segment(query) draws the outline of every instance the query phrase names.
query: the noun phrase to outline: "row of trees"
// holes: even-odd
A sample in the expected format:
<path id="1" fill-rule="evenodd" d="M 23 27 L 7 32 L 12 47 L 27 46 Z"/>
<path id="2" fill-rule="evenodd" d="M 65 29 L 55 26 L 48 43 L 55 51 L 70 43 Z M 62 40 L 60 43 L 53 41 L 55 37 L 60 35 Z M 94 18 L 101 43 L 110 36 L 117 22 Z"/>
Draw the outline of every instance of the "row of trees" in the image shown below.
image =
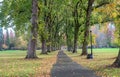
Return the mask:
<path id="1" fill-rule="evenodd" d="M 10 48 L 14 47 L 14 38 L 15 40 L 14 32 L 10 29 L 6 29 L 4 30 L 1 26 L 0 29 L 0 51 L 4 49 L 12 49 Z"/>
<path id="2" fill-rule="evenodd" d="M 31 58 L 36 58 L 35 53 L 36 48 L 37 40 L 40 40 L 42 44 L 42 54 L 47 54 L 47 52 L 49 52 L 53 50 L 59 49 L 60 48 L 60 44 L 62 44 L 62 40 L 61 35 L 62 37 L 63 32 L 60 25 L 62 25 L 61 22 L 63 22 L 63 17 L 61 17 L 61 14 L 63 13 L 57 13 L 57 9 L 59 1 L 51 1 L 53 0 L 45 1 L 36 1 L 38 2 L 34 5 L 33 6 L 34 2 L 28 1 L 27 0 L 23 1 L 16 1 L 10 0 L 12 1 L 3 1 L 1 8 L 1 25 L 3 26 L 5 25 L 7 27 L 13 26 L 15 28 L 15 32 L 21 34 L 23 34 L 28 37 L 25 38 L 29 39 L 28 50 L 28 54 L 30 54 L 31 54 Z M 31 11 L 31 7 L 32 9 L 33 7 L 32 12 L 35 11 L 32 15 Z M 33 14 L 33 20 L 31 17 Z M 28 59 L 30 57 L 27 55 Z M 59 6 L 61 9 L 62 5 L 61 7 Z M 52 5 L 55 4 L 57 5 Z M 55 10 L 56 8 L 56 12 Z M 60 11 L 62 10 L 58 10 Z M 5 10 L 6 9 L 8 10 Z M 38 10 L 35 10 L 36 9 Z M 33 26 L 34 25 L 36 26 Z M 28 38 L 29 37 L 31 38 Z"/>
<path id="3" fill-rule="evenodd" d="M 26 33 L 29 38 L 28 48 L 28 52 L 26 58 L 37 58 L 36 53 L 36 49 L 37 41 L 40 40 L 42 44 L 42 53 L 44 54 L 48 54 L 46 53 L 60 48 L 61 45 L 63 45 L 67 44 L 69 50 L 75 53 L 77 52 L 77 48 L 78 42 L 78 40 L 81 45 L 82 43 L 82 54 L 80 55 L 87 55 L 87 48 L 89 41 L 89 36 L 90 26 L 94 24 L 102 23 L 110 21 L 114 22 L 119 19 L 119 13 L 118 15 L 119 7 L 119 0 L 63 0 L 65 1 L 59 0 L 43 0 L 45 1 L 39 0 L 19 0 L 13 1 L 15 0 L 9 0 L 11 1 L 4 0 L 1 7 L 0 15 L 1 21 L 1 25 L 10 26 L 14 26 L 17 32 L 22 33 L 20 32 Z M 118 22 L 116 23 L 118 24 L 120 22 Z M 65 42 L 66 39 L 66 44 Z"/>

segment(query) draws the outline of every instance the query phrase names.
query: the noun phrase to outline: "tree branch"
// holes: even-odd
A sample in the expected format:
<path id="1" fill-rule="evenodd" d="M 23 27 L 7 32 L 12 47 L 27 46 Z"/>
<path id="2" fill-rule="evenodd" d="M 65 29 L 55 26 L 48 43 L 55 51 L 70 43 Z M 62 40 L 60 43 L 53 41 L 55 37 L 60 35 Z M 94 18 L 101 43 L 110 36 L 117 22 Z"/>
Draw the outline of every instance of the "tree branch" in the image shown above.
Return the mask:
<path id="1" fill-rule="evenodd" d="M 105 2 L 103 3 L 102 3 L 98 5 L 93 7 L 94 8 L 98 8 L 108 4 L 110 4 L 110 2 Z M 92 8 L 92 10 L 93 10 L 93 9 Z"/>

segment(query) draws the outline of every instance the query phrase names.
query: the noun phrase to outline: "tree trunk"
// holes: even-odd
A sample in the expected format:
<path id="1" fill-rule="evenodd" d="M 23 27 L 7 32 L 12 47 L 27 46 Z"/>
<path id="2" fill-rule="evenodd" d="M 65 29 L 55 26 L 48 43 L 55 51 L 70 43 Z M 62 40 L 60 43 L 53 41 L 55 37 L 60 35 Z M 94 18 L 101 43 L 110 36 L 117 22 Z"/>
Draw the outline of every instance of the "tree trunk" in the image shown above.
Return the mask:
<path id="1" fill-rule="evenodd" d="M 73 45 L 72 41 L 71 34 L 70 32 L 72 29 L 70 22 L 67 23 L 67 20 L 66 23 L 68 26 L 66 28 L 66 39 L 67 47 L 67 51 L 72 51 L 72 43 Z M 69 24 L 68 25 L 68 23 L 69 23 Z"/>
<path id="2" fill-rule="evenodd" d="M 46 45 L 46 41 L 43 37 L 42 40 L 42 50 L 41 54 L 47 54 Z"/>
<path id="3" fill-rule="evenodd" d="M 50 25 L 51 21 L 50 23 L 51 19 L 51 12 L 46 12 L 45 10 L 44 15 L 45 27 L 45 28 L 48 32 L 50 35 L 49 34 L 48 38 L 45 43 L 47 42 L 48 43 L 52 42 L 51 41 L 51 23 Z M 44 6 L 48 9 L 50 10 L 50 5 L 48 5 L 49 0 L 47 3 L 47 0 L 44 0 Z M 46 52 L 43 48 L 44 52 L 43 54 L 48 54 L 46 53 L 51 51 L 50 45 L 51 44 L 47 45 L 47 50 Z M 46 48 L 45 47 L 45 49 L 46 49 Z"/>
<path id="4" fill-rule="evenodd" d="M 117 57 L 115 61 L 112 65 L 112 66 L 116 67 L 120 67 L 120 45 L 119 48 L 119 52 Z M 119 30 L 119 38 L 118 37 L 119 42 L 117 43 L 120 43 L 120 29 L 119 29 L 120 27 L 118 28 Z"/>
<path id="5" fill-rule="evenodd" d="M 26 58 L 29 59 L 37 58 L 36 53 L 36 48 L 37 40 L 37 36 L 38 22 L 37 24 L 38 16 L 38 5 L 37 0 L 32 0 L 32 16 L 31 21 L 32 25 L 31 30 L 31 34 L 28 46 L 28 50 Z"/>
<path id="6" fill-rule="evenodd" d="M 49 45 L 47 45 L 47 52 L 51 52 L 51 46 Z"/>
<path id="7" fill-rule="evenodd" d="M 77 46 L 78 36 L 79 28 L 77 27 L 75 27 L 75 31 L 74 38 L 74 44 L 73 53 L 77 53 Z"/>
<path id="8" fill-rule="evenodd" d="M 75 24 L 74 33 L 74 47 L 73 45 L 74 49 L 73 47 L 73 53 L 77 53 L 77 47 L 78 35 L 79 30 L 80 26 L 78 18 L 79 17 L 78 14 L 78 6 L 80 2 L 78 1 L 75 7 L 73 14 Z"/>
<path id="9" fill-rule="evenodd" d="M 120 47 L 119 50 L 118 56 L 115 61 L 112 65 L 112 66 L 116 67 L 120 67 Z"/>
<path id="10" fill-rule="evenodd" d="M 0 51 L 1 51 L 3 47 L 2 46 L 4 43 L 4 37 L 2 28 L 0 26 Z"/>
<path id="11" fill-rule="evenodd" d="M 72 46 L 70 45 L 67 46 L 67 51 L 72 51 Z"/>
<path id="12" fill-rule="evenodd" d="M 2 51 L 2 42 L 0 42 L 0 51 Z"/>
<path id="13" fill-rule="evenodd" d="M 94 2 L 94 0 L 89 0 L 88 3 L 87 12 L 86 10 L 87 14 L 86 12 L 86 18 L 85 29 L 84 38 L 82 50 L 82 54 L 80 55 L 87 55 L 87 49 L 88 43 L 87 39 L 88 41 L 89 31 L 90 22 L 90 18 L 92 11 L 92 6 Z"/>
<path id="14" fill-rule="evenodd" d="M 87 55 L 88 53 L 87 54 L 88 50 L 87 52 L 88 48 L 87 45 L 88 47 L 87 36 L 90 34 L 86 33 L 90 31 L 84 31 L 86 32 L 84 36 L 83 46 L 82 47 L 82 51 L 81 55 Z"/>

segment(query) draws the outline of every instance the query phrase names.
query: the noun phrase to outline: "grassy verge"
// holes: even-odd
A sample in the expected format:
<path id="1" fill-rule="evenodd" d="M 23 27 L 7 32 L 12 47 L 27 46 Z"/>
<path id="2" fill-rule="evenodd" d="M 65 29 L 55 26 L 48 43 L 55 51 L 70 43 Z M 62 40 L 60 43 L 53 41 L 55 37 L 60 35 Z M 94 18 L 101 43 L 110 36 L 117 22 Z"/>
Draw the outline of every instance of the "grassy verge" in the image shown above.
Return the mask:
<path id="1" fill-rule="evenodd" d="M 16 51 L 15 50 L 13 51 L 1 51 L 0 54 L 0 77 L 50 77 L 50 71 L 52 67 L 53 64 L 55 63 L 56 59 L 57 52 L 53 52 L 48 54 L 49 55 L 40 55 L 40 53 L 41 52 L 37 51 L 37 55 L 39 58 L 40 59 L 32 60 L 28 60 L 24 59 L 25 55 L 26 55 L 26 51 L 18 51 L 20 50 Z"/>
<path id="2" fill-rule="evenodd" d="M 120 77 L 120 68 L 115 68 L 109 67 L 114 61 L 117 56 L 118 52 L 118 49 L 114 48 L 113 49 L 111 48 L 105 48 L 101 49 L 93 49 L 94 57 L 94 59 L 88 59 L 90 60 L 86 59 L 86 56 L 80 56 L 81 52 L 81 50 L 78 50 L 78 53 L 73 54 L 70 52 L 66 52 L 67 54 L 68 55 L 75 61 L 85 67 L 90 68 L 90 69 L 95 71 L 97 75 L 104 77 Z M 90 50 L 89 51 L 90 53 Z"/>

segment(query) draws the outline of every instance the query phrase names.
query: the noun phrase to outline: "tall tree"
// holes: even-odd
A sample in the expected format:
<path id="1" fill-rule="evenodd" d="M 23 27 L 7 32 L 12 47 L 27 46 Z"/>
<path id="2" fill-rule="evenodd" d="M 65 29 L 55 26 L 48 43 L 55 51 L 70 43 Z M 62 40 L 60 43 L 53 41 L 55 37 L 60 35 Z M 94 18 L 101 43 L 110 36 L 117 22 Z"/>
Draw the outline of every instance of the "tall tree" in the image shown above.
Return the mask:
<path id="1" fill-rule="evenodd" d="M 85 5 L 86 1 L 84 0 L 78 0 L 78 2 L 77 0 L 73 9 L 73 13 L 74 23 L 75 27 L 74 25 L 74 40 L 73 53 L 76 53 L 77 52 L 77 48 L 78 44 L 77 46 L 78 39 L 78 35 L 80 27 L 84 24 L 84 18 L 83 20 L 85 11 Z"/>
<path id="2" fill-rule="evenodd" d="M 110 0 L 103 0 L 105 1 L 97 0 L 98 1 L 92 0 L 88 0 L 87 8 L 86 13 L 85 24 L 84 37 L 82 49 L 82 51 L 81 55 L 87 55 L 87 54 L 88 40 L 90 28 L 91 22 L 90 22 L 92 11 L 93 13 L 93 9 L 96 9 L 108 4 L 112 1 Z M 95 23 L 94 22 L 94 24 L 95 24 Z"/>
<path id="3" fill-rule="evenodd" d="M 0 28 L 0 52 L 2 50 L 3 40 L 3 31 L 1 27 Z"/>
<path id="4" fill-rule="evenodd" d="M 10 40 L 9 33 L 8 29 L 6 29 L 6 44 L 9 50 L 10 43 Z"/>
<path id="5" fill-rule="evenodd" d="M 116 9 L 117 12 L 115 16 L 115 21 L 114 21 L 116 24 L 116 31 L 118 36 L 118 40 L 117 38 L 118 42 L 117 40 L 118 43 L 119 49 L 118 55 L 116 59 L 112 65 L 116 67 L 120 67 L 120 3 L 119 5 L 120 1 L 119 0 L 115 0 L 117 1 L 115 3 L 117 8 Z"/>
<path id="6" fill-rule="evenodd" d="M 119 33 L 117 33 L 118 35 L 118 40 L 117 43 L 118 41 L 119 50 L 118 55 L 116 59 L 113 64 L 113 66 L 118 67 L 120 67 L 120 25 L 119 27 L 120 21 L 120 16 L 119 14 L 117 21 L 118 21 L 116 25 L 116 30 L 118 31 L 115 31 Z M 120 10 L 120 9 L 119 8 L 119 10 Z"/>
<path id="7" fill-rule="evenodd" d="M 73 14 L 75 26 L 74 29 L 74 42 L 73 53 L 77 52 L 77 46 L 78 34 L 80 25 L 78 19 L 79 15 L 78 17 L 78 7 L 80 3 L 80 1 L 78 1 L 75 6 Z"/>
<path id="8" fill-rule="evenodd" d="M 43 4 L 44 2 L 44 10 L 45 8 L 44 14 L 44 18 L 43 16 L 44 20 L 44 29 L 43 27 L 44 30 L 41 35 L 41 39 L 42 47 L 41 46 L 42 49 L 41 54 L 47 54 L 46 45 L 46 40 L 45 35 L 48 23 L 47 12 L 46 8 L 47 10 L 48 8 L 47 7 L 48 3 L 47 2 L 49 1 L 45 0 L 44 0 Z"/>
<path id="9" fill-rule="evenodd" d="M 28 51 L 26 57 L 28 59 L 33 58 L 37 58 L 36 53 L 36 49 L 37 39 L 38 25 L 38 0 L 32 0 L 32 14 L 31 21 L 32 25 L 31 30 L 31 34 L 28 46 Z"/>
<path id="10" fill-rule="evenodd" d="M 92 12 L 94 0 L 88 0 L 88 4 L 86 12 L 86 16 L 85 29 L 84 38 L 82 50 L 82 54 L 80 55 L 86 55 L 87 53 L 87 46 L 88 44 L 87 39 L 89 35 L 89 31 L 90 23 L 90 17 Z"/>
<path id="11" fill-rule="evenodd" d="M 118 39 L 119 51 L 118 55 L 116 59 L 112 65 L 116 67 L 120 67 L 120 26 L 117 26 L 118 32 Z"/>
<path id="12" fill-rule="evenodd" d="M 66 28 L 66 36 L 67 48 L 68 51 L 72 51 L 73 49 L 73 33 L 74 35 L 73 31 L 74 27 L 73 29 L 73 25 L 72 22 L 71 24 L 69 20 L 66 25 L 67 25 Z"/>

